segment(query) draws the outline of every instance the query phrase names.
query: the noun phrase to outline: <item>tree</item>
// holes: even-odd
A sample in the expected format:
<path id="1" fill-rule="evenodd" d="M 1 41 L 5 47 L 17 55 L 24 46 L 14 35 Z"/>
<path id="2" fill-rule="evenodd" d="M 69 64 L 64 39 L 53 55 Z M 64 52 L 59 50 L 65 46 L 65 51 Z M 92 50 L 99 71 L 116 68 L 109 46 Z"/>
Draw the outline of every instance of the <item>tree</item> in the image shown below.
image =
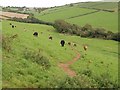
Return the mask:
<path id="1" fill-rule="evenodd" d="M 70 7 L 74 6 L 71 2 Z"/>

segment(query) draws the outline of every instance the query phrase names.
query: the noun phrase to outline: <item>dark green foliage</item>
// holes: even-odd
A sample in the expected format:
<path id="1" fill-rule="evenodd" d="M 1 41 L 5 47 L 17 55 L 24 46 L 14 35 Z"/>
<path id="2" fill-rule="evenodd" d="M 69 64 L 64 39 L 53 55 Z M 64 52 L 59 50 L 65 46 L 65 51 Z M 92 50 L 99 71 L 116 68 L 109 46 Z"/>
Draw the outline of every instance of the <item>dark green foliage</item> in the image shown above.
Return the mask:
<path id="1" fill-rule="evenodd" d="M 56 27 L 56 30 L 60 33 L 74 34 L 82 37 L 97 38 L 108 40 L 111 40 L 120 41 L 120 35 L 119 31 L 118 33 L 114 33 L 110 31 L 108 31 L 103 28 L 93 28 L 91 25 L 87 24 L 85 26 L 81 27 L 74 24 L 72 24 L 68 23 L 63 20 L 56 20 L 54 26 L 55 29 Z"/>
<path id="2" fill-rule="evenodd" d="M 56 20 L 54 25 L 54 29 L 55 27 L 56 29 L 59 33 L 63 33 L 74 34 L 78 34 L 79 30 L 80 32 L 80 27 L 78 27 L 78 26 L 74 24 L 72 25 L 68 23 L 63 20 Z"/>
<path id="3" fill-rule="evenodd" d="M 112 40 L 119 41 L 120 41 L 120 32 L 116 33 L 115 33 L 112 38 Z"/>
<path id="4" fill-rule="evenodd" d="M 70 6 L 71 7 L 75 5 L 71 3 Z"/>
<path id="5" fill-rule="evenodd" d="M 24 54 L 24 58 L 28 60 L 30 60 L 42 66 L 46 69 L 50 68 L 51 65 L 50 64 L 49 59 L 42 55 L 43 54 L 39 51 L 41 50 L 35 51 L 33 49 L 33 51 L 26 48 Z"/>
<path id="6" fill-rule="evenodd" d="M 41 20 L 34 18 L 32 15 L 30 16 L 29 17 L 24 19 L 20 18 L 17 18 L 15 17 L 10 20 L 20 22 L 29 23 L 35 23 L 39 24 L 52 25 L 53 27 L 54 24 L 50 22 L 41 21 Z"/>
<path id="7" fill-rule="evenodd" d="M 66 22 L 63 20 L 57 20 L 59 21 L 55 21 L 55 25 L 53 26 L 59 31 L 57 32 L 63 33 L 67 33 L 68 32 L 70 28 L 70 24 Z"/>
<path id="8" fill-rule="evenodd" d="M 34 8 L 35 11 L 39 13 L 49 8 Z"/>

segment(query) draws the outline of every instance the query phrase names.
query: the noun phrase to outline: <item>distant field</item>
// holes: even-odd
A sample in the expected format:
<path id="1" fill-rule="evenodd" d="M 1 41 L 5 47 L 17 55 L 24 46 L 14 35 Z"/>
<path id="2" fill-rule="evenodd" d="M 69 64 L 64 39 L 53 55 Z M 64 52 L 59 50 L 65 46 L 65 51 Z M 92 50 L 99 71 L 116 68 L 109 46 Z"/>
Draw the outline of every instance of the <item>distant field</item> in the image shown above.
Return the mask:
<path id="1" fill-rule="evenodd" d="M 73 42 L 77 44 L 77 46 L 73 48 L 75 49 L 80 53 L 81 57 L 79 60 L 74 63 L 71 67 L 77 74 L 77 76 L 81 75 L 79 76 L 85 75 L 88 79 L 85 80 L 88 81 L 92 78 L 98 77 L 102 74 L 107 75 L 106 73 L 109 73 L 110 78 L 105 76 L 105 77 L 113 83 L 117 83 L 116 81 L 118 78 L 118 42 L 110 40 L 90 39 L 85 38 L 81 38 L 78 36 L 65 35 L 57 33 L 53 27 L 45 25 L 35 24 L 29 24 L 10 21 L 3 20 L 2 23 L 3 27 L 2 31 L 3 36 L 11 36 L 17 34 L 18 34 L 18 37 L 17 37 L 12 41 L 10 45 L 11 45 L 12 51 L 8 52 L 7 53 L 4 49 L 2 54 L 3 56 L 2 71 L 3 75 L 2 77 L 3 83 L 3 87 L 32 87 L 58 87 L 66 85 L 66 87 L 69 87 L 69 85 L 65 83 L 64 83 L 66 79 L 67 74 L 59 66 L 58 68 L 58 63 L 62 62 L 64 63 L 68 61 L 72 60 L 72 58 L 76 56 L 75 52 L 74 51 L 70 49 L 70 46 L 66 43 L 69 42 Z M 41 65 L 35 63 L 30 60 L 25 58 L 23 53 L 27 52 L 27 50 L 37 51 L 40 49 L 42 54 L 48 58 L 49 58 L 51 66 L 50 69 L 44 70 Z M 61 47 L 60 44 L 60 40 L 63 39 L 66 41 L 65 47 Z M 91 72 L 90 76 L 86 76 L 84 72 L 82 71 L 87 71 L 88 67 Z M 88 46 L 88 51 L 84 53 L 83 45 L 85 44 L 89 45 Z M 39 35 L 38 37 L 34 37 L 32 34 L 36 31 L 40 34 Z M 13 28 L 8 24 L 11 23 L 17 26 L 16 28 Z M 53 38 L 53 40 L 48 40 L 50 34 Z M 78 87 L 73 85 L 72 85 L 72 87 Z M 83 86 L 80 87 L 85 87 L 82 83 Z M 40 33 L 43 32 L 43 34 Z M 88 62 L 91 61 L 91 63 Z"/>
<path id="2" fill-rule="evenodd" d="M 76 4 L 72 6 L 71 7 L 67 5 L 62 7 L 57 8 L 57 7 L 50 9 L 44 11 L 39 14 L 40 13 L 35 13 L 35 17 L 41 20 L 50 22 L 54 22 L 55 20 L 62 19 L 74 24 L 76 24 L 82 26 L 86 24 L 90 24 L 94 27 L 96 28 L 97 27 L 106 28 L 104 29 L 109 30 L 114 32 L 118 32 L 118 24 L 117 26 L 118 18 L 118 12 L 116 12 L 118 7 L 117 3 L 107 2 L 90 2 L 88 3 L 82 3 Z M 111 10 L 115 10 L 115 12 L 111 12 L 101 11 L 93 13 L 91 13 L 89 12 L 93 12 L 97 10 L 91 9 L 83 8 L 79 8 L 84 6 L 85 7 L 91 8 L 102 9 Z M 89 14 L 86 15 L 84 14 L 89 13 L 91 14 Z"/>
<path id="3" fill-rule="evenodd" d="M 87 2 L 78 4 L 79 7 L 87 7 L 91 8 L 104 9 L 110 9 L 114 10 L 118 8 L 118 3 L 116 2 L 92 2 L 86 3 Z"/>
<path id="4" fill-rule="evenodd" d="M 64 7 L 66 8 L 63 8 L 59 10 L 59 9 L 54 11 L 50 11 L 50 10 L 46 12 L 43 13 L 45 14 L 41 13 L 43 14 L 38 14 L 36 15 L 35 13 L 35 17 L 40 19 L 41 20 L 52 22 L 53 22 L 58 19 L 65 19 L 75 16 L 84 14 L 90 12 L 97 11 L 95 10 L 85 9 L 81 9 L 77 7 L 68 7 L 70 8 Z"/>
<path id="5" fill-rule="evenodd" d="M 82 25 L 82 26 L 86 24 L 89 24 L 93 26 L 94 27 L 99 27 L 104 28 L 110 31 L 117 32 L 118 32 L 118 13 L 113 13 L 105 12 L 101 11 L 101 12 L 94 13 L 89 15 L 79 17 L 68 19 L 65 20 L 71 23 L 77 24 L 78 25 Z"/>
<path id="6" fill-rule="evenodd" d="M 1 19 L 2 17 L 5 18 L 3 17 L 9 18 L 13 18 L 14 17 L 19 18 L 23 18 L 23 19 L 28 17 L 30 15 L 24 14 L 22 14 L 10 12 L 2 12 L 1 14 L 0 12 Z"/>

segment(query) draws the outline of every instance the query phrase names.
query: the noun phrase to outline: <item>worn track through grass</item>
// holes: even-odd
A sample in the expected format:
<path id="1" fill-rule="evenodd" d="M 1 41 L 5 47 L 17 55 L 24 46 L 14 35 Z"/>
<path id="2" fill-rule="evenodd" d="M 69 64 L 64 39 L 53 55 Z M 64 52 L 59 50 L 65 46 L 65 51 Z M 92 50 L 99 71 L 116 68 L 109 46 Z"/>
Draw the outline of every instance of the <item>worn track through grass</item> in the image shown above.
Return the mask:
<path id="1" fill-rule="evenodd" d="M 70 64 L 71 65 L 75 62 L 80 58 L 80 53 L 72 47 L 71 46 L 72 51 L 73 49 L 74 51 L 77 55 L 70 61 L 66 63 L 59 63 L 58 66 L 64 70 L 64 73 L 65 71 L 68 75 L 68 76 L 72 77 L 76 76 L 76 72 L 70 68 Z"/>

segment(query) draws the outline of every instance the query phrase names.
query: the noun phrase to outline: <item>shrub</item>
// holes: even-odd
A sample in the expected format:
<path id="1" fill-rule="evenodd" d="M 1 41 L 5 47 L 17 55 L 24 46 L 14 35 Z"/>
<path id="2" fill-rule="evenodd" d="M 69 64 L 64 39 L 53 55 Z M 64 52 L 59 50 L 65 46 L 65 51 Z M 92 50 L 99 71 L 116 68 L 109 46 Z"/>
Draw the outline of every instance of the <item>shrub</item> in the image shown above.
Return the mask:
<path id="1" fill-rule="evenodd" d="M 75 5 L 71 3 L 69 6 L 72 7 Z"/>
<path id="2" fill-rule="evenodd" d="M 63 20 L 56 20 L 54 24 L 54 28 L 56 28 L 56 30 L 60 33 L 66 33 L 71 34 L 75 34 L 79 35 L 78 31 L 79 32 L 80 31 L 80 27 L 74 24 L 72 25 L 68 23 Z"/>
<path id="3" fill-rule="evenodd" d="M 63 20 L 56 20 L 54 26 L 57 30 L 58 32 L 63 33 L 67 33 L 69 28 L 70 28 L 70 25 L 66 22 Z"/>
<path id="4" fill-rule="evenodd" d="M 112 38 L 112 40 L 119 41 L 120 41 L 120 32 L 116 33 L 115 33 Z"/>
<path id="5" fill-rule="evenodd" d="M 28 60 L 32 60 L 31 61 L 36 63 L 42 66 L 46 69 L 50 68 L 50 66 L 51 66 L 49 61 L 48 58 L 47 58 L 44 56 L 42 54 L 40 50 L 36 51 L 33 51 L 26 48 L 24 54 L 24 58 Z"/>
<path id="6" fill-rule="evenodd" d="M 10 36 L 3 36 L 2 34 L 2 48 L 8 52 L 10 52 L 12 50 L 11 45 L 13 40 L 19 36 L 15 35 L 17 34 Z"/>
<path id="7" fill-rule="evenodd" d="M 105 30 L 107 29 L 101 28 L 93 28 L 91 25 L 87 24 L 85 26 L 81 27 L 74 24 L 69 24 L 71 23 L 66 22 L 63 20 L 56 20 L 53 26 L 55 26 L 53 27 L 57 29 L 56 30 L 60 33 L 74 34 L 82 37 L 97 38 L 103 39 L 107 39 L 111 40 L 120 41 L 120 35 L 119 31 L 118 33 L 114 33 L 110 31 Z"/>
<path id="8" fill-rule="evenodd" d="M 33 16 L 29 16 L 29 17 L 24 19 L 20 18 L 17 18 L 15 17 L 10 20 L 20 22 L 29 23 L 35 23 L 39 24 L 52 25 L 53 27 L 54 24 L 50 22 L 46 22 L 35 18 Z"/>

